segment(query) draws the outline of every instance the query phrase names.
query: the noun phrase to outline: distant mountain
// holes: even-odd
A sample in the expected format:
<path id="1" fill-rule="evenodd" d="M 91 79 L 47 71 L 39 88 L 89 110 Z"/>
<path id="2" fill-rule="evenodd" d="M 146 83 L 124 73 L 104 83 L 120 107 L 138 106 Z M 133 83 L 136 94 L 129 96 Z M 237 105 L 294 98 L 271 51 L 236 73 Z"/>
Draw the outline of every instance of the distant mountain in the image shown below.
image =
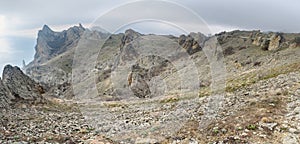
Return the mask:
<path id="1" fill-rule="evenodd" d="M 179 37 L 171 36 L 145 35 L 138 33 L 131 29 L 127 30 L 125 33 L 113 34 L 108 37 L 109 34 L 100 32 L 96 30 L 88 30 L 81 25 L 72 27 L 61 32 L 54 32 L 46 25 L 39 32 L 37 41 L 35 58 L 31 63 L 26 66 L 26 73 L 31 76 L 34 80 L 40 82 L 56 96 L 59 97 L 65 97 L 72 98 L 73 94 L 71 86 L 73 60 L 75 49 L 80 41 L 80 39 L 85 39 L 92 37 L 101 41 L 106 41 L 102 48 L 96 47 L 87 47 L 89 52 L 97 54 L 101 48 L 101 52 L 98 56 L 97 63 L 94 67 L 97 71 L 99 77 L 97 81 L 98 85 L 99 95 L 116 95 L 116 91 L 112 89 L 112 85 L 108 84 L 106 79 L 119 64 L 135 57 L 134 55 L 136 47 L 130 43 L 134 41 L 139 41 L 139 46 L 148 45 L 148 41 L 154 40 L 158 42 L 161 41 L 161 47 L 173 47 L 163 40 L 174 42 L 183 49 L 200 65 L 205 65 L 209 64 L 197 57 L 204 57 L 205 55 L 202 50 L 208 40 L 216 37 L 219 43 L 223 49 L 223 53 L 226 57 L 232 55 L 231 57 L 240 57 L 242 56 L 241 52 L 258 48 L 261 50 L 256 50 L 257 58 L 265 59 L 259 55 L 260 52 L 269 51 L 276 51 L 288 48 L 294 48 L 299 47 L 299 42 L 295 41 L 300 34 L 268 33 L 263 33 L 259 31 L 241 31 L 223 32 L 210 37 L 207 37 L 200 33 L 192 33 L 188 35 L 182 35 Z M 207 73 L 208 70 L 201 67 L 199 70 L 201 82 L 205 85 L 209 85 L 211 82 L 209 76 L 200 73 Z M 92 56 L 87 54 L 82 61 L 88 61 Z M 243 57 L 240 61 L 247 61 L 247 57 Z M 260 61 L 259 63 L 268 66 L 268 64 Z M 88 66 L 93 67 L 92 63 L 85 65 Z M 239 58 L 236 58 L 232 61 L 238 61 Z M 250 53 L 248 57 L 254 57 Z M 247 66 L 247 64 L 241 64 L 242 66 Z M 250 61 L 242 63 L 251 63 Z M 244 55 L 248 55 L 246 52 Z"/>
<path id="2" fill-rule="evenodd" d="M 57 56 L 76 46 L 76 44 L 80 37 L 83 33 L 85 31 L 85 27 L 84 29 L 81 24 L 79 26 L 75 26 L 66 30 L 62 32 L 55 32 L 53 31 L 46 25 L 43 26 L 43 29 L 38 32 L 37 44 L 35 47 L 36 53 L 34 57 L 34 61 L 32 63 L 36 64 L 40 64 L 44 63 Z"/>

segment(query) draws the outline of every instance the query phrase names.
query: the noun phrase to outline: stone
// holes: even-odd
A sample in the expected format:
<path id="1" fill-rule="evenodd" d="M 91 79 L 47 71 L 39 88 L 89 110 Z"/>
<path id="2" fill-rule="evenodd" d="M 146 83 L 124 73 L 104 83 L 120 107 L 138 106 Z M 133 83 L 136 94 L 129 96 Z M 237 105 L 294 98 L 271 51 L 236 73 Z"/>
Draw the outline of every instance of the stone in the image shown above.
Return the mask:
<path id="1" fill-rule="evenodd" d="M 300 46 L 300 45 L 297 44 L 297 43 L 293 43 L 288 46 L 291 48 L 296 48 Z"/>
<path id="2" fill-rule="evenodd" d="M 122 39 L 121 40 L 121 47 L 120 45 L 121 49 L 127 44 L 128 44 L 133 41 L 137 38 L 141 36 L 141 34 L 131 29 L 127 29 L 129 30 L 126 30 L 124 35 Z"/>
<path id="3" fill-rule="evenodd" d="M 269 50 L 269 48 L 270 40 L 264 39 L 260 45 L 261 49 L 264 50 Z"/>
<path id="4" fill-rule="evenodd" d="M 263 41 L 262 36 L 256 36 L 252 44 L 257 46 L 261 46 L 261 45 Z"/>
<path id="5" fill-rule="evenodd" d="M 13 98 L 10 93 L 9 93 L 7 89 L 4 85 L 0 77 L 0 108 L 3 108 L 8 107 L 11 102 L 11 101 Z"/>
<path id="6" fill-rule="evenodd" d="M 284 144 L 299 144 L 299 138 L 296 137 L 298 136 L 291 134 L 287 134 L 287 135 L 283 137 L 282 142 Z"/>
<path id="7" fill-rule="evenodd" d="M 267 128 L 272 131 L 274 130 L 274 128 L 279 124 L 275 123 L 261 123 L 260 125 L 263 127 Z"/>
<path id="8" fill-rule="evenodd" d="M 280 47 L 280 45 L 283 39 L 281 35 L 277 34 L 273 34 L 271 37 L 268 48 L 268 50 L 278 50 Z"/>
<path id="9" fill-rule="evenodd" d="M 142 138 L 138 137 L 135 142 L 135 144 L 144 144 L 148 143 L 151 144 L 157 143 L 159 142 L 155 139 L 147 138 Z"/>
<path id="10" fill-rule="evenodd" d="M 187 36 L 185 35 L 181 35 L 178 39 L 178 44 L 190 54 L 190 55 L 197 52 L 201 50 L 203 46 L 206 39 L 206 38 L 203 34 L 199 33 L 191 33 L 191 34 Z"/>
<path id="11" fill-rule="evenodd" d="M 34 81 L 28 76 L 23 73 L 20 68 L 11 66 L 12 65 L 8 65 L 4 67 L 3 76 L 3 83 L 11 94 L 15 100 L 20 100 L 37 101 L 41 101 L 44 91 L 43 87 Z"/>

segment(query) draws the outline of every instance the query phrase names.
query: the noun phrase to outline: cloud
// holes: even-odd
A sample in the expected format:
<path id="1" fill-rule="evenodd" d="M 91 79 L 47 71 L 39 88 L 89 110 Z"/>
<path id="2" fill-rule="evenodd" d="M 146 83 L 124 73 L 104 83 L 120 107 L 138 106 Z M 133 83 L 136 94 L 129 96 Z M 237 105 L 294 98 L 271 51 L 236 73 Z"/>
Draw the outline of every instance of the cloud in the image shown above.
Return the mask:
<path id="1" fill-rule="evenodd" d="M 5 16 L 1 15 L 0 16 L 0 37 L 2 33 L 3 34 L 5 30 Z"/>
<path id="2" fill-rule="evenodd" d="M 211 0 L 207 1 L 203 0 L 195 1 L 197 0 L 187 0 L 184 2 L 180 2 L 195 11 L 210 24 L 222 25 L 233 26 L 242 28 L 247 29 L 258 29 L 266 31 L 272 30 L 272 31 L 295 32 L 300 32 L 300 27 L 296 24 L 300 23 L 299 15 L 300 11 L 299 7 L 300 5 L 300 0 L 287 0 L 283 1 L 265 0 L 228 0 Z"/>
<path id="3" fill-rule="evenodd" d="M 180 0 L 163 0 L 167 2 L 178 3 L 194 11 L 206 21 L 210 25 L 214 25 L 234 27 L 246 29 L 255 29 L 291 32 L 300 32 L 300 28 L 298 25 L 300 22 L 299 15 L 300 11 L 299 7 L 300 5 L 300 1 L 296 0 L 275 1 L 273 0 L 242 0 L 244 1 L 236 0 L 187 0 L 184 1 Z M 0 13 L 12 19 L 11 21 L 16 21 L 11 25 L 16 25 L 17 29 L 21 30 L 28 29 L 33 29 L 41 27 L 43 24 L 58 25 L 84 23 L 90 23 L 101 15 L 119 6 L 127 3 L 137 1 L 135 0 L 113 0 L 115 1 L 107 0 L 93 0 L 83 1 L 63 0 L 65 1 L 57 0 L 48 1 L 32 0 L 23 1 L 19 0 L 10 0 L 8 1 L 0 1 Z M 152 6 L 150 5 L 139 5 L 141 6 L 127 11 L 143 12 L 145 8 Z M 149 12 L 159 15 L 164 13 L 163 9 L 153 9 Z M 168 16 L 170 17 L 180 14 L 180 12 L 174 11 L 173 15 Z M 120 15 L 124 15 L 121 12 Z M 113 19 L 117 21 L 119 19 Z"/>
<path id="4" fill-rule="evenodd" d="M 7 29 L 8 25 L 7 22 L 7 18 L 5 16 L 1 15 L 0 16 L 0 68 L 3 68 L 5 65 L 11 63 L 13 61 L 14 57 L 18 52 L 18 51 L 13 48 L 11 44 L 11 42 L 6 36 L 7 32 L 8 33 Z M 0 70 L 0 74 L 2 74 L 2 69 Z"/>
<path id="5" fill-rule="evenodd" d="M 6 32 L 6 27 L 5 16 L 1 15 L 0 16 L 0 53 L 1 57 L 0 58 L 0 62 L 6 61 L 8 57 L 9 57 L 12 52 L 12 47 L 11 49 L 9 41 L 4 37 L 4 36 Z"/>

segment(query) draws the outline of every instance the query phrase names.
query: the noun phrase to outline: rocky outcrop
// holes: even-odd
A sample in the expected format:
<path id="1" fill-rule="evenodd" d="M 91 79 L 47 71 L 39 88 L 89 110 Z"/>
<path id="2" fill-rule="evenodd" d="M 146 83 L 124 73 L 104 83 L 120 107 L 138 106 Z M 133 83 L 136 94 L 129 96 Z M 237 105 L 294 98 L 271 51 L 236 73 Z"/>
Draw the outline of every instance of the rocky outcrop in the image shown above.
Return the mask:
<path id="1" fill-rule="evenodd" d="M 55 91 L 53 94 L 59 98 L 65 91 L 65 86 L 70 84 L 71 79 L 71 75 L 73 58 L 74 54 L 74 49 L 78 44 L 81 37 L 86 30 L 80 23 L 79 26 L 75 26 L 61 32 L 55 32 L 46 25 L 43 26 L 43 29 L 38 32 L 37 43 L 35 47 L 36 52 L 33 61 L 26 66 L 25 65 L 24 71 L 33 79 L 44 85 L 47 91 Z M 52 63 L 44 64 L 55 58 L 58 60 Z"/>
<path id="2" fill-rule="evenodd" d="M 128 77 L 128 84 L 134 95 L 140 98 L 145 98 L 152 97 L 151 93 L 152 95 L 158 91 L 156 90 L 151 91 L 152 86 L 150 81 L 155 77 L 159 76 L 164 77 L 175 71 L 175 70 L 172 64 L 168 61 L 160 57 L 154 56 L 148 56 L 139 60 L 136 64 L 131 67 L 131 71 Z"/>
<path id="3" fill-rule="evenodd" d="M 121 41 L 122 41 L 121 48 L 126 44 L 130 43 L 131 42 L 135 39 L 141 36 L 141 34 L 131 29 L 127 29 L 129 30 L 126 30 L 124 35 Z"/>
<path id="4" fill-rule="evenodd" d="M 273 34 L 271 38 L 269 43 L 268 50 L 278 50 L 280 47 L 280 43 L 281 45 L 282 39 L 283 39 L 281 35 L 277 34 Z"/>
<path id="5" fill-rule="evenodd" d="M 75 26 L 64 31 L 60 32 L 55 32 L 50 29 L 47 25 L 44 25 L 42 30 L 39 31 L 38 34 L 37 44 L 35 48 L 36 52 L 33 63 L 38 64 L 40 64 L 46 62 L 52 58 L 76 46 L 80 37 L 83 33 L 85 31 L 85 27 L 84 29 L 81 24 L 79 26 Z"/>
<path id="6" fill-rule="evenodd" d="M 134 41 L 136 39 L 141 36 L 143 35 L 131 29 L 127 29 L 129 30 L 126 30 L 121 40 L 121 42 L 120 49 L 122 50 L 125 45 L 126 47 L 126 44 L 129 44 L 130 46 L 130 42 Z"/>
<path id="7" fill-rule="evenodd" d="M 187 35 L 182 35 L 178 38 L 178 42 L 180 46 L 181 46 L 190 54 L 196 53 L 196 52 L 200 51 L 202 46 L 203 46 L 205 39 L 206 41 L 206 36 L 202 35 L 204 34 L 198 33 L 191 33 L 190 35 L 186 36 Z"/>
<path id="8" fill-rule="evenodd" d="M 269 50 L 270 41 L 266 39 L 265 39 L 260 43 L 259 47 L 260 46 L 262 50 Z"/>
<path id="9" fill-rule="evenodd" d="M 140 98 L 145 98 L 150 96 L 151 92 L 149 87 L 147 83 L 148 77 L 147 79 L 147 74 L 148 70 L 137 65 L 136 65 L 132 67 L 132 71 L 129 76 L 128 79 L 128 84 L 130 87 L 135 96 L 139 97 Z"/>
<path id="10" fill-rule="evenodd" d="M 257 46 L 261 46 L 262 42 L 263 42 L 262 37 L 263 36 L 256 36 L 253 41 L 253 44 Z"/>
<path id="11" fill-rule="evenodd" d="M 262 33 L 258 32 L 260 33 L 256 33 L 254 37 L 252 36 L 253 41 L 252 44 L 258 46 L 262 48 L 260 49 L 272 51 L 280 49 L 282 47 L 283 37 L 283 36 L 277 33 L 266 34 Z"/>
<path id="12" fill-rule="evenodd" d="M 40 102 L 43 100 L 42 95 L 44 92 L 43 87 L 42 87 L 37 83 L 30 78 L 21 71 L 20 68 L 16 67 L 12 67 L 11 65 L 6 65 L 3 72 L 3 85 L 5 85 L 7 89 L 8 93 L 10 93 L 13 97 L 14 100 L 20 100 L 31 101 Z"/>
<path id="13" fill-rule="evenodd" d="M 294 48 L 300 47 L 300 36 L 296 37 L 295 37 L 290 44 L 289 47 Z"/>

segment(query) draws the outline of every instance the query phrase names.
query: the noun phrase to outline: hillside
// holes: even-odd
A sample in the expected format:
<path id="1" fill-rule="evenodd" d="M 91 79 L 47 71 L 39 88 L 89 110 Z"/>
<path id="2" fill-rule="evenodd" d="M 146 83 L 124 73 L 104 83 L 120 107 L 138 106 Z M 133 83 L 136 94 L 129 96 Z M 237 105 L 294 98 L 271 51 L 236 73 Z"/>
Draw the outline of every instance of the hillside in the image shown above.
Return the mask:
<path id="1" fill-rule="evenodd" d="M 80 25 L 61 32 L 55 32 L 45 25 L 38 35 L 34 61 L 25 67 L 26 74 L 40 84 L 44 91 L 43 96 L 48 102 L 39 107 L 32 107 L 25 109 L 12 108 L 7 110 L 7 115 L 1 115 L 2 123 L 0 142 L 16 142 L 20 141 L 65 143 L 69 142 L 98 143 L 102 142 L 113 143 L 256 143 L 300 143 L 300 113 L 300 98 L 300 34 L 253 31 L 241 31 L 223 32 L 210 37 L 197 32 L 181 36 L 142 34 L 131 29 L 119 34 L 110 34 L 87 29 Z M 6 89 L 15 89 L 8 86 L 4 75 L 0 85 L 0 106 L 5 107 L 12 100 L 2 96 L 9 95 Z M 26 117 L 24 121 L 14 114 L 14 109 Z M 29 131 L 31 127 L 35 127 L 35 131 Z M 35 136 L 36 131 L 40 131 L 40 135 Z M 52 123 L 50 127 L 41 127 Z M 11 125 L 10 121 L 14 121 L 15 125 Z"/>

